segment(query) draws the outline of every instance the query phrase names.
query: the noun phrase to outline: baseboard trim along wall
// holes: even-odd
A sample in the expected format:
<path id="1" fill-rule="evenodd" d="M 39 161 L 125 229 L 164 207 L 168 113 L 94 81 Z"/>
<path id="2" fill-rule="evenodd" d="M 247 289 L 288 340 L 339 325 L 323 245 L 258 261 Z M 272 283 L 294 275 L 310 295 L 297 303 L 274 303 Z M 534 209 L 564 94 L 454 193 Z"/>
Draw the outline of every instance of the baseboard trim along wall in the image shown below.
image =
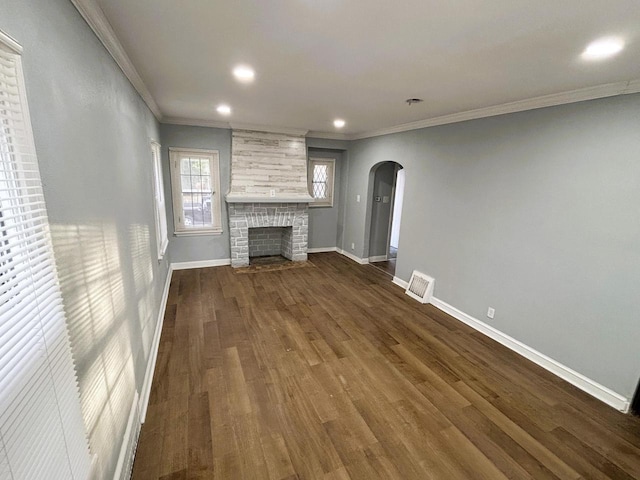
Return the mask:
<path id="1" fill-rule="evenodd" d="M 352 254 L 348 251 L 337 248 L 336 250 L 339 254 L 343 255 L 352 260 L 362 265 L 369 264 L 369 259 L 365 259 L 355 256 L 357 255 Z"/>
<path id="2" fill-rule="evenodd" d="M 624 413 L 628 413 L 630 406 L 630 400 L 606 387 L 594 381 L 538 351 L 483 322 L 465 313 L 437 298 L 433 297 L 432 304 L 437 308 L 466 324 L 533 362 L 552 373 L 568 382 L 599 400 Z"/>
<path id="3" fill-rule="evenodd" d="M 382 255 L 378 256 L 372 256 L 368 258 L 369 263 L 385 261 L 388 260 L 387 256 L 385 255 Z"/>
<path id="4" fill-rule="evenodd" d="M 409 284 L 407 282 L 403 280 L 398 277 L 394 276 L 392 282 L 397 285 L 401 287 L 406 290 L 407 289 Z"/>
<path id="5" fill-rule="evenodd" d="M 172 271 L 179 270 L 199 268 L 202 268 L 231 265 L 231 261 L 230 257 L 225 259 L 219 259 L 198 261 L 182 262 L 176 262 L 171 264 Z"/>
<path id="6" fill-rule="evenodd" d="M 467 314 L 437 298 L 433 297 L 431 303 L 435 307 L 482 333 L 552 373 L 599 400 L 624 413 L 628 412 L 630 408 L 630 400 L 606 387 L 592 380 L 542 353 L 487 324 Z M 393 277 L 393 283 L 405 289 L 408 287 L 408 283 L 397 277 Z"/>
<path id="7" fill-rule="evenodd" d="M 139 399 L 138 391 L 136 390 L 129 416 L 121 448 L 118 459 L 114 476 L 114 480 L 127 480 L 131 477 L 131 473 L 141 424 L 140 420 Z"/>
<path id="8" fill-rule="evenodd" d="M 170 265 L 166 278 L 161 300 L 161 303 L 156 324 L 156 328 L 152 342 L 151 349 L 146 370 L 142 392 L 140 399 L 140 422 L 145 423 L 147 410 L 156 363 L 160 340 L 167 303 L 170 285 L 172 277 L 173 267 Z"/>
<path id="9" fill-rule="evenodd" d="M 338 250 L 337 247 L 320 247 L 316 248 L 309 248 L 307 249 L 307 253 L 318 253 L 335 252 Z"/>

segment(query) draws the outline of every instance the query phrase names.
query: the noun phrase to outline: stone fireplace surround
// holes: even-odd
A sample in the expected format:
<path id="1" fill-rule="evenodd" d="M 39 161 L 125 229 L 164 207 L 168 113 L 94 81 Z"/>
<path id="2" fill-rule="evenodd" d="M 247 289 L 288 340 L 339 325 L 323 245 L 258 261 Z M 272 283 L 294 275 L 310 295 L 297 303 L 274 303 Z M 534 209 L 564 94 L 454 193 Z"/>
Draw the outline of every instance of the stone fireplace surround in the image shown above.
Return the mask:
<path id="1" fill-rule="evenodd" d="M 307 152 L 304 132 L 268 132 L 234 127 L 232 134 L 231 179 L 230 188 L 226 198 L 229 218 L 231 257 L 231 267 L 240 267 L 249 265 L 250 250 L 255 250 L 255 243 L 249 244 L 249 229 L 271 227 L 288 227 L 282 229 L 281 254 L 292 261 L 307 261 L 308 225 L 308 203 L 314 200 L 310 195 L 307 180 Z"/>
<path id="2" fill-rule="evenodd" d="M 234 203 L 228 202 L 231 252 L 231 267 L 249 266 L 249 229 L 265 227 L 292 227 L 283 230 L 282 245 L 282 255 L 292 261 L 307 261 L 308 225 L 308 203 L 264 203 L 258 202 Z"/>

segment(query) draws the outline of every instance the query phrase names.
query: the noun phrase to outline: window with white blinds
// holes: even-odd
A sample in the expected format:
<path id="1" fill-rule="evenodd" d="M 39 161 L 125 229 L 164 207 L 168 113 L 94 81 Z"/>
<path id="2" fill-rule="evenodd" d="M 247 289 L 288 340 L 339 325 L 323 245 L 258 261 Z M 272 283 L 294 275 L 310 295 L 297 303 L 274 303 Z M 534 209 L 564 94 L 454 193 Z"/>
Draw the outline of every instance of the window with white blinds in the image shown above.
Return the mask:
<path id="1" fill-rule="evenodd" d="M 53 255 L 46 209 L 30 123 L 21 64 L 20 47 L 0 31 L 0 480 L 85 479 L 89 477 L 91 461 L 79 400 L 79 394 Z"/>
<path id="2" fill-rule="evenodd" d="M 158 258 L 160 261 L 165 254 L 168 244 L 168 236 L 166 211 L 161 160 L 161 146 L 156 142 L 152 142 L 151 147 L 153 164 L 154 184 L 155 208 L 156 231 Z"/>

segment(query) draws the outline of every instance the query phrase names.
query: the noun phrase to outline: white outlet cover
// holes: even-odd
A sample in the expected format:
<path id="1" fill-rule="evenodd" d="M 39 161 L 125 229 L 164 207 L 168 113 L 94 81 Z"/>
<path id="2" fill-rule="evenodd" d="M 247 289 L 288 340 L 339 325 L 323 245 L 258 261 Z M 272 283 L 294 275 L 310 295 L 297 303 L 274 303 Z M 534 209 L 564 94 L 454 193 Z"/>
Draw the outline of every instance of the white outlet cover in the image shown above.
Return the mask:
<path id="1" fill-rule="evenodd" d="M 356 201 L 359 202 L 360 202 L 360 195 L 356 195 Z"/>
<path id="2" fill-rule="evenodd" d="M 355 248 L 355 243 L 351 243 L 351 249 L 354 250 Z"/>
<path id="3" fill-rule="evenodd" d="M 491 307 L 489 307 L 487 312 L 487 316 L 488 318 L 493 319 L 495 314 L 495 309 Z"/>

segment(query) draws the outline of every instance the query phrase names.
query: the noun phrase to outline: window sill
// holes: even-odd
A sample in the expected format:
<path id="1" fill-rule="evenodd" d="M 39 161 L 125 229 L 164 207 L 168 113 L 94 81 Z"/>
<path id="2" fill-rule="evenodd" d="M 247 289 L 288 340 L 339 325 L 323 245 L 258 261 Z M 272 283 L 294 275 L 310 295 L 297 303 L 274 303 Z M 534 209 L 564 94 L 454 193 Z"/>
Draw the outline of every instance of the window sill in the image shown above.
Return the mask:
<path id="1" fill-rule="evenodd" d="M 196 230 L 183 230 L 174 232 L 174 236 L 182 237 L 183 236 L 194 236 L 221 235 L 223 232 L 221 228 L 216 229 Z"/>
<path id="2" fill-rule="evenodd" d="M 330 208 L 334 207 L 332 203 L 309 203 L 309 207 L 312 208 L 321 207 Z"/>
<path id="3" fill-rule="evenodd" d="M 161 262 L 164 258 L 167 252 L 169 243 L 168 238 L 163 241 L 158 257 L 158 262 Z"/>

